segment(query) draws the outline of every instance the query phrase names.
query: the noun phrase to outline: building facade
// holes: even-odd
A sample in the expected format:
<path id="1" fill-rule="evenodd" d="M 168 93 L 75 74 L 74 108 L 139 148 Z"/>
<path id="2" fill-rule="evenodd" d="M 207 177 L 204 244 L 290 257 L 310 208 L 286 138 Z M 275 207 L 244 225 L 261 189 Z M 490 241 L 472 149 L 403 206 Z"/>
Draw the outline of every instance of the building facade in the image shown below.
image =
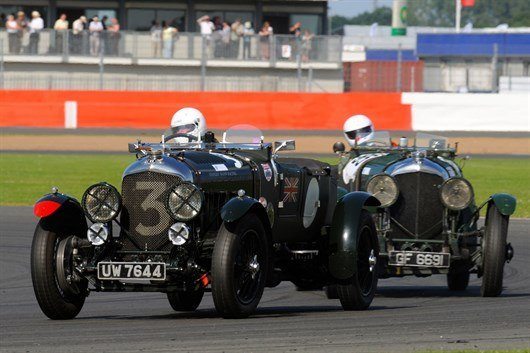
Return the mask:
<path id="1" fill-rule="evenodd" d="M 288 0 L 281 1 L 269 0 L 204 0 L 200 1 L 186 0 L 75 0 L 0 0 L 0 20 L 3 24 L 6 15 L 19 11 L 23 11 L 28 15 L 35 10 L 40 12 L 47 27 L 51 27 L 60 14 L 66 14 L 68 19 L 71 23 L 82 15 L 89 17 L 98 16 L 118 19 L 123 29 L 140 31 L 149 29 L 153 20 L 170 22 L 181 31 L 194 32 L 198 31 L 196 19 L 204 15 L 208 15 L 212 18 L 217 16 L 223 21 L 233 22 L 237 19 L 252 22 L 254 28 L 259 28 L 267 20 L 277 34 L 288 34 L 290 26 L 297 22 L 301 22 L 303 28 L 315 34 L 328 34 L 327 1 L 317 0 L 308 1 Z"/>

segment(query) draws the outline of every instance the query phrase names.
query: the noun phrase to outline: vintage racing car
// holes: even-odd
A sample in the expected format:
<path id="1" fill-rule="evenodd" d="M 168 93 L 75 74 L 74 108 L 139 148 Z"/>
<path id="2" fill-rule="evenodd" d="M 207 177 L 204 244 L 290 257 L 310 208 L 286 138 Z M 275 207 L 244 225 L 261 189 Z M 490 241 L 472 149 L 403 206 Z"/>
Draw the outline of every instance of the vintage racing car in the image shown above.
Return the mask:
<path id="1" fill-rule="evenodd" d="M 508 222 L 517 205 L 514 196 L 502 193 L 492 195 L 482 203 L 476 205 L 472 185 L 464 178 L 462 168 L 455 163 L 458 144 L 451 148 L 443 137 L 419 133 L 410 145 L 407 138 L 401 138 L 398 145 L 391 142 L 389 132 L 378 132 L 369 140 L 345 153 L 344 143 L 336 143 L 332 149 L 341 156 L 338 171 L 341 185 L 349 191 L 365 191 L 377 198 L 381 204 L 374 216 L 380 245 L 378 273 L 380 278 L 414 275 L 422 277 L 434 274 L 446 274 L 449 290 L 466 290 L 472 272 L 482 278 L 481 295 L 486 296 L 498 296 L 502 290 L 504 263 L 513 257 L 513 249 L 507 241 Z M 485 207 L 487 211 L 484 227 L 478 227 L 479 213 Z"/>
<path id="2" fill-rule="evenodd" d="M 337 198 L 337 183 L 328 164 L 309 159 L 279 157 L 277 151 L 294 149 L 294 141 L 264 143 L 260 132 L 252 127 L 244 126 L 226 131 L 220 144 L 210 131 L 199 141 L 193 136 L 170 131 L 164 135 L 161 143 L 132 143 L 128 149 L 138 157 L 123 173 L 121 192 L 106 182 L 97 183 L 87 189 L 80 202 L 56 189 L 36 202 L 33 213 L 40 218 L 32 243 L 31 270 L 35 294 L 42 311 L 51 319 L 71 319 L 79 313 L 90 291 L 165 291 L 173 310 L 189 311 L 197 309 L 206 290 L 211 290 L 216 309 L 224 318 L 245 318 L 255 310 L 266 286 L 275 286 L 285 280 L 301 285 L 337 285 L 337 293 L 345 310 L 364 310 L 371 304 L 377 285 L 375 268 L 379 249 L 375 225 L 370 213 L 380 202 L 365 192 L 352 192 Z M 178 137 L 189 139 L 184 143 L 170 142 Z"/>

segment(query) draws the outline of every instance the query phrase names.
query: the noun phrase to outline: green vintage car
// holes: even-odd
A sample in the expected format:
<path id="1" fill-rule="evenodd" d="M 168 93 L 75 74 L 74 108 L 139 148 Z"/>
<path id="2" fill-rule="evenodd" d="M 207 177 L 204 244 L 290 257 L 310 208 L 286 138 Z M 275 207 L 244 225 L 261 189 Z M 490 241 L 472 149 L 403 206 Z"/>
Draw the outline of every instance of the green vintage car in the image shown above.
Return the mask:
<path id="1" fill-rule="evenodd" d="M 407 138 L 401 138 L 399 143 L 393 143 L 388 132 L 377 132 L 371 140 L 346 152 L 343 143 L 335 143 L 333 150 L 341 156 L 338 168 L 339 184 L 347 191 L 365 191 L 376 197 L 382 204 L 374 215 L 380 246 L 379 277 L 383 278 L 413 275 L 420 277 L 446 273 L 449 290 L 466 290 L 471 273 L 475 273 L 482 280 L 481 295 L 486 296 L 498 296 L 502 293 L 503 272 L 504 264 L 513 258 L 513 248 L 507 241 L 509 217 L 515 211 L 516 199 L 511 195 L 503 193 L 494 194 L 479 203 L 475 200 L 472 184 L 464 177 L 462 167 L 455 163 L 458 144 L 450 147 L 445 138 L 426 134 L 417 134 L 414 140 L 409 142 Z M 486 212 L 485 226 L 479 226 L 479 215 L 483 208 Z"/>

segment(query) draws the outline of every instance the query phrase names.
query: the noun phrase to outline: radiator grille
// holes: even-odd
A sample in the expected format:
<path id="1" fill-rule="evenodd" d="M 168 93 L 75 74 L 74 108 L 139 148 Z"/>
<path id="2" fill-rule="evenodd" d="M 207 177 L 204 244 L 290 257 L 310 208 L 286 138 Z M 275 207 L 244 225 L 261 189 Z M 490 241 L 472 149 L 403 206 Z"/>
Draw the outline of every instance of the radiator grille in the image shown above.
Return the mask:
<path id="1" fill-rule="evenodd" d="M 173 221 L 165 209 L 165 202 L 169 189 L 180 181 L 179 177 L 165 174 L 149 172 L 143 172 L 127 176 L 123 180 L 122 188 L 123 208 L 121 215 L 121 221 L 123 229 L 128 232 L 129 236 L 141 247 L 141 250 L 167 250 L 172 247 L 168 239 L 167 232 Z M 122 235 L 124 242 L 124 250 L 138 250 L 134 243 Z"/>
<path id="2" fill-rule="evenodd" d="M 439 187 L 443 183 L 443 179 L 439 176 L 421 172 L 404 174 L 395 176 L 400 191 L 400 195 L 396 203 L 390 208 L 390 212 L 393 219 L 406 229 L 408 233 L 395 224 L 393 226 L 392 238 L 412 238 L 408 232 L 413 233 L 415 238 L 424 239 L 435 239 L 439 237 L 442 231 L 442 223 L 444 208 L 440 200 L 439 193 Z"/>

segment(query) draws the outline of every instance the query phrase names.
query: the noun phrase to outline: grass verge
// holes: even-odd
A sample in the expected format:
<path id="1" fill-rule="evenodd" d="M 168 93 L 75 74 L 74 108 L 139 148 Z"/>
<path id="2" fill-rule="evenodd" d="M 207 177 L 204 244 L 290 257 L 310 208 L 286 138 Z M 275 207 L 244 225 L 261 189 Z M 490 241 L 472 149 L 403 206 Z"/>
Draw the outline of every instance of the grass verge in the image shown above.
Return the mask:
<path id="1" fill-rule="evenodd" d="M 49 192 L 52 186 L 57 186 L 62 192 L 67 193 L 79 199 L 87 187 L 97 182 L 106 181 L 120 188 L 122 173 L 128 164 L 134 161 L 134 156 L 123 154 L 116 155 L 86 154 L 10 154 L 0 154 L 0 205 L 31 205 L 44 194 Z M 464 168 L 464 174 L 471 182 L 474 188 L 477 203 L 482 203 L 490 194 L 498 192 L 506 192 L 516 196 L 518 204 L 514 217 L 530 217 L 530 158 L 505 158 L 501 159 L 479 158 L 468 160 Z M 335 159 L 326 159 L 330 163 L 334 163 Z"/>

